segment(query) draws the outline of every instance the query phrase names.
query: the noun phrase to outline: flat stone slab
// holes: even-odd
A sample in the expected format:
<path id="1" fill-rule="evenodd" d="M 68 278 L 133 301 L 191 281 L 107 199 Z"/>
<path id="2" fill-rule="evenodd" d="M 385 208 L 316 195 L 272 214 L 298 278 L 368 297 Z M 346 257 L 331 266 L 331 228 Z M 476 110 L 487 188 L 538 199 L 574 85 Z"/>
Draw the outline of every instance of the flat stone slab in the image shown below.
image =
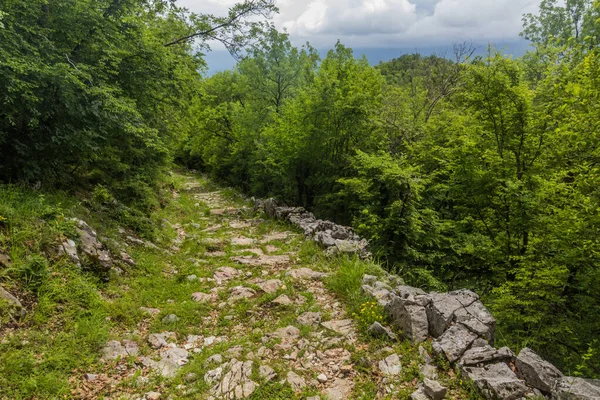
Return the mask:
<path id="1" fill-rule="evenodd" d="M 504 347 L 500 349 L 496 349 L 489 345 L 481 347 L 475 347 L 467 350 L 458 362 L 459 365 L 470 366 L 482 366 L 493 363 L 502 362 L 508 363 L 513 361 L 516 357 L 514 353 L 508 348 Z"/>
<path id="2" fill-rule="evenodd" d="M 257 285 L 260 289 L 266 293 L 271 294 L 276 292 L 284 286 L 283 282 L 281 280 L 277 279 L 271 279 L 273 280 L 268 280 L 264 282 L 258 283 Z"/>
<path id="3" fill-rule="evenodd" d="M 241 237 L 236 237 L 231 239 L 231 244 L 237 246 L 250 246 L 254 244 L 255 240 L 250 238 L 239 236 Z"/>
<path id="4" fill-rule="evenodd" d="M 295 269 L 288 272 L 287 274 L 291 277 L 295 279 L 312 280 L 320 280 L 328 276 L 328 274 L 315 271 L 308 268 L 298 268 L 300 269 Z"/>
<path id="5" fill-rule="evenodd" d="M 349 399 L 352 392 L 353 388 L 352 382 L 348 379 L 337 378 L 333 383 L 331 387 L 324 390 L 323 393 L 327 398 L 329 400 L 342 400 Z"/>
<path id="6" fill-rule="evenodd" d="M 285 255 L 261 255 L 257 257 L 249 256 L 237 256 L 231 257 L 231 260 L 243 265 L 254 266 L 272 266 L 289 264 L 290 260 L 289 256 Z"/>
<path id="7" fill-rule="evenodd" d="M 258 294 L 257 293 L 254 289 L 243 286 L 236 286 L 230 289 L 230 293 L 229 302 L 232 302 L 243 299 L 248 299 L 256 296 Z"/>
<path id="8" fill-rule="evenodd" d="M 304 312 L 304 313 L 298 316 L 297 318 L 297 322 L 302 325 L 307 325 L 312 326 L 317 325 L 321 322 L 322 316 L 323 315 L 319 312 Z"/>
<path id="9" fill-rule="evenodd" d="M 342 320 L 333 320 L 320 323 L 324 327 L 344 336 L 354 332 L 354 322 L 350 319 L 346 319 Z"/>
<path id="10" fill-rule="evenodd" d="M 230 267 L 219 267 L 215 272 L 213 278 L 217 281 L 225 281 L 233 279 L 239 276 L 241 272 L 234 268 Z"/>
<path id="11" fill-rule="evenodd" d="M 299 329 L 291 325 L 286 327 L 277 329 L 277 330 L 270 335 L 273 337 L 275 337 L 283 339 L 296 339 L 299 337 L 300 333 Z"/>
<path id="12" fill-rule="evenodd" d="M 196 292 L 191 295 L 192 300 L 196 302 L 203 303 L 208 303 L 214 300 L 216 296 L 212 294 L 209 294 L 200 292 Z"/>
<path id="13" fill-rule="evenodd" d="M 278 305 L 282 306 L 286 306 L 293 305 L 294 303 L 287 295 L 283 294 L 279 296 L 276 299 L 272 300 L 272 303 Z"/>
<path id="14" fill-rule="evenodd" d="M 307 385 L 305 379 L 294 372 L 293 371 L 289 371 L 287 375 L 286 381 L 287 381 L 295 392 L 299 392 L 303 390 Z"/>
<path id="15" fill-rule="evenodd" d="M 137 356 L 139 353 L 139 346 L 135 342 L 128 340 L 124 340 L 122 343 L 115 340 L 113 340 L 108 342 L 106 346 L 102 350 L 102 358 L 105 360 L 114 360 L 120 358 L 131 356 Z"/>

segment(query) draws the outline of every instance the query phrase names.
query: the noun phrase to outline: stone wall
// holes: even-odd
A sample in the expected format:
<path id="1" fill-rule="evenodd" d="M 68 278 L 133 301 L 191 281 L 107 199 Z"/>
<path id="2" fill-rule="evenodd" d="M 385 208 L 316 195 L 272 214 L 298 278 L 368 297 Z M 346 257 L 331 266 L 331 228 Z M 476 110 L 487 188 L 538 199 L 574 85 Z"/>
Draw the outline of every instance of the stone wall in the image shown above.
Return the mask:
<path id="1" fill-rule="evenodd" d="M 530 349 L 525 348 L 517 355 L 508 347 L 494 348 L 496 320 L 482 303 L 476 293 L 468 290 L 460 290 L 447 293 L 427 293 L 420 289 L 396 284 L 397 277 L 381 279 L 367 275 L 363 278 L 363 291 L 376 299 L 384 308 L 391 324 L 400 330 L 405 338 L 416 344 L 431 339 L 434 353 L 445 358 L 465 377 L 471 380 L 481 395 L 487 399 L 513 400 L 537 396 L 559 400 L 583 400 L 600 399 L 600 381 L 565 376 L 554 366 L 540 357 Z"/>
<path id="2" fill-rule="evenodd" d="M 364 275 L 362 290 L 377 300 L 384 308 L 390 323 L 402 332 L 403 336 L 415 345 L 431 339 L 434 353 L 445 358 L 465 377 L 471 380 L 475 387 L 484 398 L 492 400 L 514 400 L 534 397 L 558 400 L 600 400 L 600 381 L 566 376 L 554 366 L 540 357 L 530 349 L 524 348 L 517 355 L 508 347 L 494 348 L 496 321 L 474 292 L 465 289 L 446 293 L 427 293 L 420 289 L 404 285 L 398 277 L 389 275 L 383 278 Z M 349 228 L 331 222 L 316 219 L 313 214 L 300 207 L 279 207 L 274 199 L 256 202 L 270 218 L 287 221 L 304 231 L 305 235 L 325 247 L 328 253 L 355 253 L 364 258 L 370 257 L 367 241 L 361 238 Z M 424 387 L 413 394 L 413 399 L 435 398 L 435 391 L 430 388 L 432 381 L 426 378 Z M 381 325 L 377 330 L 394 335 Z"/>
<path id="3" fill-rule="evenodd" d="M 361 238 L 350 228 L 339 225 L 329 221 L 317 219 L 313 214 L 300 207 L 291 207 L 279 206 L 274 199 L 256 201 L 257 208 L 263 209 L 266 214 L 271 218 L 286 221 L 300 229 L 305 233 L 306 237 L 315 241 L 326 248 L 327 254 L 344 253 L 355 253 L 364 259 L 368 258 L 372 255 L 369 253 L 367 240 Z"/>

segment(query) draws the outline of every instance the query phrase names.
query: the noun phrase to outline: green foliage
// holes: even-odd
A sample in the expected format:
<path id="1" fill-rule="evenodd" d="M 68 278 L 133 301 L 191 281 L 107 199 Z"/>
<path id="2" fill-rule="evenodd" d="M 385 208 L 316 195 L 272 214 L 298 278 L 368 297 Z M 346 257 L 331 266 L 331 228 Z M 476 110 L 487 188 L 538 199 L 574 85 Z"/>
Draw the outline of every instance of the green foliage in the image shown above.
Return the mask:
<path id="1" fill-rule="evenodd" d="M 17 267 L 17 274 L 24 283 L 28 289 L 37 292 L 47 278 L 49 273 L 48 268 L 48 263 L 46 259 L 38 255 L 33 255 L 28 257 L 23 265 Z"/>
<path id="2" fill-rule="evenodd" d="M 410 54 L 373 68 L 353 57 L 351 50 L 338 43 L 317 66 L 310 47 L 295 50 L 284 35 L 271 31 L 232 72 L 219 73 L 202 84 L 205 95 L 197 105 L 198 129 L 184 146 L 212 175 L 259 197 L 274 196 L 292 205 L 303 205 L 320 217 L 352 225 L 360 235 L 369 238 L 374 254 L 411 284 L 439 291 L 468 287 L 480 293 L 499 321 L 499 341 L 518 349 L 527 345 L 567 371 L 585 367 L 587 376 L 598 376 L 600 365 L 594 357 L 584 358 L 590 342 L 600 334 L 595 322 L 600 316 L 600 303 L 593 290 L 600 282 L 598 234 L 599 176 L 597 148 L 600 82 L 597 45 L 600 5 L 587 0 L 560 2 L 548 0 L 541 3 L 539 14 L 524 16 L 524 35 L 538 47 L 520 59 L 507 59 L 491 48 L 486 56 L 473 58 L 469 45 L 455 45 L 454 60 Z M 334 290 L 349 299 L 357 315 L 364 300 L 360 298 L 357 278 L 342 265 Z"/>

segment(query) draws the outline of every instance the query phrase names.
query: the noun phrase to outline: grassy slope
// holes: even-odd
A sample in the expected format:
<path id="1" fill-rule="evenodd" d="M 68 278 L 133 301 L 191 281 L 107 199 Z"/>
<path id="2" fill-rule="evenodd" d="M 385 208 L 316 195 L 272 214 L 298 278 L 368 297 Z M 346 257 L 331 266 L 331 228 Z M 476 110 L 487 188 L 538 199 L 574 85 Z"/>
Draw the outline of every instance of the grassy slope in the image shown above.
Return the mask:
<path id="1" fill-rule="evenodd" d="M 142 394 L 153 389 L 180 398 L 199 398 L 209 389 L 202 379 L 183 380 L 190 372 L 202 377 L 209 368 L 204 364 L 207 358 L 237 344 L 244 345 L 244 352 L 256 351 L 265 332 L 292 323 L 300 311 L 322 311 L 310 292 L 290 281 L 276 294 L 262 296 L 258 301 L 263 307 L 279 294 L 304 295 L 309 300 L 299 310 L 293 307 L 270 311 L 261 319 L 251 318 L 253 305 L 245 300 L 223 310 L 190 301 L 190 292 L 211 290 L 210 284 L 187 281 L 186 276 L 211 277 L 217 266 L 205 264 L 193 260 L 209 251 L 222 250 L 227 255 L 220 258 L 218 266 L 235 264 L 228 259 L 238 250 L 230 244 L 208 244 L 203 229 L 212 223 L 208 206 L 194 199 L 193 194 L 185 191 L 152 214 L 153 238 L 159 249 L 136 246 L 125 247 L 127 251 L 137 262 L 137 268 L 127 267 L 123 275 L 112 274 L 108 283 L 93 273 L 83 272 L 66 258 L 53 255 L 53 248 L 66 237 L 75 238 L 75 231 L 68 217 L 78 216 L 96 229 L 115 248 L 124 244 L 119 222 L 112 211 L 93 200 L 81 202 L 64 194 L 43 194 L 5 186 L 0 189 L 0 251 L 13 257 L 13 268 L 0 270 L 0 283 L 11 292 L 19 294 L 30 311 L 26 319 L 17 325 L 4 318 L 0 336 L 0 398 L 65 398 L 82 397 L 85 392 L 90 398 L 108 396 L 126 397 L 127 393 Z M 360 282 L 364 273 L 381 274 L 382 270 L 376 265 L 346 258 L 326 258 L 314 244 L 304 241 L 299 235 L 290 241 L 273 242 L 279 249 L 278 254 L 293 252 L 298 256 L 297 265 L 334 273 L 327 283 L 328 287 L 340 297 L 349 312 L 357 321 L 363 346 L 348 348 L 357 371 L 355 398 L 372 399 L 377 392 L 373 353 L 389 344 L 366 336 L 366 329 L 371 322 L 382 318 L 381 310 L 360 293 Z M 100 364 L 100 350 L 107 340 L 128 338 L 139 342 L 142 354 L 150 352 L 143 339 L 148 332 L 160 332 L 169 330 L 183 338 L 187 335 L 228 336 L 230 340 L 212 347 L 193 357 L 172 382 L 154 376 L 141 382 L 137 376 L 148 374 L 129 359 L 109 364 Z M 396 398 L 408 398 L 418 380 L 419 352 L 405 341 L 393 347 L 402 356 L 403 372 L 398 381 L 399 393 Z M 261 385 L 252 397 L 257 399 L 296 398 L 288 386 L 271 383 Z M 449 370 L 440 379 L 450 387 L 455 399 L 469 398 L 467 387 Z M 253 232 L 243 232 L 248 236 L 290 229 L 275 222 L 262 221 Z M 108 381 L 97 387 L 84 386 L 82 376 L 85 372 L 104 373 Z M 168 252 L 177 236 L 174 224 L 186 227 L 187 237 L 178 251 Z M 182 189 L 191 178 L 174 173 L 165 184 Z M 232 191 L 220 191 L 234 205 L 240 206 L 245 202 Z M 140 306 L 160 308 L 158 318 L 149 318 L 140 310 Z M 162 323 L 162 317 L 175 312 L 180 321 L 169 325 Z M 199 177 L 203 192 L 216 189 L 210 182 Z M 285 360 L 275 360 L 272 366 L 279 372 L 286 370 Z M 225 225 L 214 236 L 231 237 L 231 230 Z M 236 332 L 236 327 L 247 325 L 254 329 Z M 300 397 L 317 393 L 308 389 Z M 226 294 L 221 292 L 221 300 L 226 300 Z M 311 333 L 303 328 L 302 336 Z"/>

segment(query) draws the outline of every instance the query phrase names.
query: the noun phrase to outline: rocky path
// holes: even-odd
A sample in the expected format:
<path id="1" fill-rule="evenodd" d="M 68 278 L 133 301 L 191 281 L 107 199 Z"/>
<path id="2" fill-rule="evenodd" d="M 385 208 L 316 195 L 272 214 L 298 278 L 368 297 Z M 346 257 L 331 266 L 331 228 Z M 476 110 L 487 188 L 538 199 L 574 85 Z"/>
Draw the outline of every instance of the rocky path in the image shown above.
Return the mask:
<path id="1" fill-rule="evenodd" d="M 306 242 L 301 235 L 276 222 L 260 219 L 254 211 L 220 191 L 212 190 L 193 176 L 182 177 L 180 190 L 174 192 L 170 219 L 164 218 L 161 223 L 170 234 L 169 241 L 158 247 L 133 239 L 129 250 L 140 266 L 151 263 L 162 265 L 162 272 L 151 277 L 140 274 L 132 284 L 123 276 L 115 302 L 136 308 L 132 313 L 138 315 L 135 326 L 115 324 L 114 332 L 102 349 L 102 361 L 88 371 L 78 371 L 72 376 L 73 395 L 78 398 L 143 399 L 189 398 L 200 399 L 341 399 L 410 398 L 423 376 L 435 378 L 438 374 L 425 348 L 413 348 L 405 342 L 395 342 L 393 333 L 389 332 L 378 338 L 368 338 L 357 329 L 362 316 L 348 316 L 345 303 L 326 286 L 335 266 L 323 261 L 322 252 L 316 245 Z M 451 389 L 447 398 L 463 398 L 462 388 Z"/>

